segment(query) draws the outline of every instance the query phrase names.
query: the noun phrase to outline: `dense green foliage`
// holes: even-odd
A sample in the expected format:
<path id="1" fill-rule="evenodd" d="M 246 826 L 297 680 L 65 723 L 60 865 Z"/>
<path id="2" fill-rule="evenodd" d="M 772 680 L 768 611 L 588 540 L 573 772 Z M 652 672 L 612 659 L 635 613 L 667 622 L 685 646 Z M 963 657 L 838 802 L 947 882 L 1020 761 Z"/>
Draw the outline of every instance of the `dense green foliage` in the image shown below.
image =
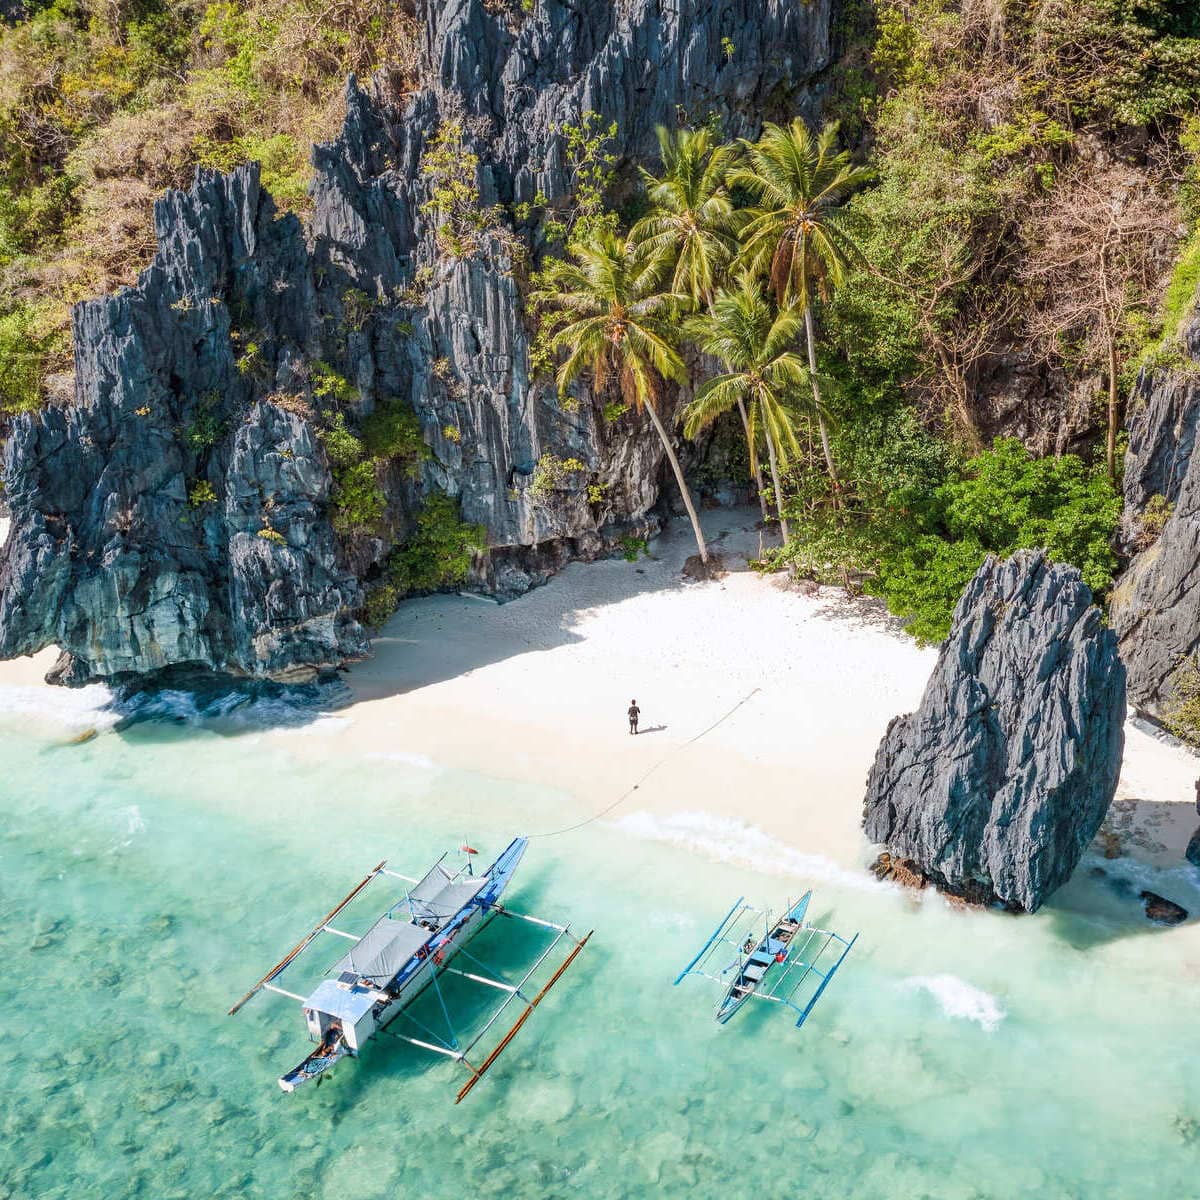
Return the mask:
<path id="1" fill-rule="evenodd" d="M 799 531 L 782 556 L 803 573 L 831 583 L 841 583 L 851 574 L 885 599 L 893 612 L 909 619 L 909 631 L 921 641 L 937 641 L 945 636 L 956 600 L 987 554 L 1006 556 L 1021 548 L 1044 547 L 1054 560 L 1078 565 L 1085 581 L 1099 597 L 1108 590 L 1117 561 L 1109 543 L 1120 511 L 1120 499 L 1102 467 L 1090 467 L 1075 455 L 1036 459 L 1015 439 L 999 439 L 991 449 L 964 461 L 907 417 L 891 428 L 871 427 L 872 441 L 851 476 L 862 507 L 849 522 L 840 520 L 819 507 L 800 512 Z"/>
<path id="2" fill-rule="evenodd" d="M 1021 547 L 1044 547 L 1052 559 L 1076 565 L 1093 592 L 1103 594 L 1111 583 L 1117 561 L 1109 543 L 1120 511 L 1120 499 L 1102 467 L 1089 467 L 1074 455 L 1034 459 L 1017 440 L 1005 439 L 969 461 L 961 475 L 952 476 L 929 496 L 923 510 L 914 509 L 911 535 L 882 548 L 877 588 L 897 614 L 911 618 L 909 629 L 918 639 L 940 640 L 948 631 L 950 614 L 962 590 L 988 553 L 1006 556 Z"/>
<path id="3" fill-rule="evenodd" d="M 430 453 L 423 439 L 420 424 L 415 413 L 403 405 L 394 402 L 377 408 L 363 420 L 362 441 L 367 454 L 380 461 L 400 460 L 414 467 Z"/>

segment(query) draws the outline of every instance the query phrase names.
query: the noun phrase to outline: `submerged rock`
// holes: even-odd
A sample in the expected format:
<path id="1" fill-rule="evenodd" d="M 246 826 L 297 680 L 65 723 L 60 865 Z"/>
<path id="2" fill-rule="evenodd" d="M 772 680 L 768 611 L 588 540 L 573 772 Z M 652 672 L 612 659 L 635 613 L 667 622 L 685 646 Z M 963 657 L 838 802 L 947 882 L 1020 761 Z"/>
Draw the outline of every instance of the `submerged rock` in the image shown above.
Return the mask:
<path id="1" fill-rule="evenodd" d="M 1154 923 L 1169 926 L 1181 924 L 1188 919 L 1188 911 L 1180 905 L 1158 894 L 1148 890 L 1143 890 L 1140 894 L 1144 907 L 1146 917 Z"/>
<path id="2" fill-rule="evenodd" d="M 1185 850 L 1185 858 L 1194 866 L 1200 868 L 1200 829 L 1197 829 L 1190 839 Z"/>
<path id="3" fill-rule="evenodd" d="M 1034 911 L 1068 878 L 1105 817 L 1117 783 L 1123 745 L 1125 673 L 1110 633 L 1076 569 L 1049 563 L 1042 551 L 1020 551 L 1004 562 L 989 557 L 962 594 L 950 630 L 917 712 L 893 719 L 881 743 L 867 783 L 863 825 L 870 840 L 885 845 L 891 857 L 947 891 L 974 900 L 993 900 L 1015 910 Z"/>

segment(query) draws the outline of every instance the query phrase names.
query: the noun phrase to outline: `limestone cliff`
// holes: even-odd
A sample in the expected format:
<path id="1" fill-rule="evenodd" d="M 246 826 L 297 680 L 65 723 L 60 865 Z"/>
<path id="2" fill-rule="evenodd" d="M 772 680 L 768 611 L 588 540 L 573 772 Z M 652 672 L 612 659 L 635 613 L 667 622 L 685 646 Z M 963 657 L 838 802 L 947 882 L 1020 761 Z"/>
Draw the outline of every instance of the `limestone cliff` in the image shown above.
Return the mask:
<path id="1" fill-rule="evenodd" d="M 957 894 L 1034 912 L 1070 875 L 1108 810 L 1120 771 L 1125 711 L 1125 674 L 1115 644 L 1076 569 L 1049 563 L 1042 552 L 1022 551 L 1003 562 L 989 557 L 959 599 L 951 628 L 917 712 L 893 719 L 879 748 L 867 784 L 864 812 L 865 832 L 911 872 Z"/>
<path id="2" fill-rule="evenodd" d="M 1129 449 L 1125 459 L 1124 508 L 1121 536 L 1125 550 L 1133 556 L 1110 599 L 1111 618 L 1129 673 L 1129 693 L 1138 708 L 1158 718 L 1169 717 L 1174 702 L 1176 677 L 1200 651 L 1200 465 L 1194 454 L 1200 422 L 1200 313 L 1194 312 L 1179 334 L 1185 362 L 1177 368 L 1142 372 L 1131 405 Z"/>
<path id="3" fill-rule="evenodd" d="M 424 87 L 409 98 L 392 95 L 385 75 L 364 89 L 350 79 L 343 134 L 314 150 L 313 212 L 307 231 L 293 216 L 279 217 L 253 166 L 224 177 L 201 171 L 191 190 L 167 194 L 156 208 L 158 255 L 134 288 L 78 306 L 75 316 L 77 384 L 74 404 L 18 419 L 5 450 L 4 473 L 13 529 L 0 557 L 0 656 L 58 644 L 68 653 L 59 676 L 70 683 L 190 664 L 250 676 L 287 676 L 335 665 L 364 653 L 366 642 L 357 619 L 364 587 L 390 547 L 406 538 L 424 496 L 435 490 L 459 497 L 463 519 L 485 525 L 490 551 L 478 565 L 479 583 L 508 594 L 523 590 L 568 559 L 601 553 L 621 535 L 653 530 L 663 456 L 648 422 L 631 413 L 606 421 L 603 396 L 582 395 L 569 407 L 531 374 L 520 262 L 543 251 L 538 217 L 521 207 L 543 197 L 553 213 L 573 188 L 561 128 L 591 111 L 617 123 L 617 170 L 652 155 L 654 125 L 718 118 L 728 134 L 753 134 L 763 119 L 814 110 L 816 77 L 831 62 L 830 0 L 795 5 L 777 0 L 685 0 L 668 10 L 650 0 L 541 1 L 533 11 L 472 0 L 426 0 Z M 412 407 L 431 455 L 408 469 L 378 468 L 388 504 L 378 528 L 335 534 L 330 518 L 331 471 L 319 433 L 341 414 L 353 424 L 383 404 Z M 465 150 L 476 155 L 480 205 L 500 205 L 503 218 L 467 255 L 440 252 L 419 164 L 439 129 L 450 119 L 462 123 Z M 542 455 L 581 462 L 570 483 L 548 495 L 529 488 Z"/>

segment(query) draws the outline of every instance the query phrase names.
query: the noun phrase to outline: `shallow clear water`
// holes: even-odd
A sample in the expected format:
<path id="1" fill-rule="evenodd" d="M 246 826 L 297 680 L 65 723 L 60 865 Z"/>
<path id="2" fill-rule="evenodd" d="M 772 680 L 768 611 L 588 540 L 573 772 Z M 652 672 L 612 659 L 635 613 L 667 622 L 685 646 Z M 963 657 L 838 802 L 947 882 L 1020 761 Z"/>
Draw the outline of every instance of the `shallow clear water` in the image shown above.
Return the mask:
<path id="1" fill-rule="evenodd" d="M 0 1196 L 10 1197 L 642 1197 L 814 1194 L 823 1197 L 1153 1197 L 1194 1195 L 1200 1115 L 1200 1077 L 1195 1069 L 1195 993 L 1200 966 L 1190 930 L 1154 932 L 1098 880 L 1073 884 L 1054 907 L 1032 919 L 953 911 L 937 898 L 916 899 L 703 817 L 661 824 L 643 816 L 532 844 L 508 901 L 517 909 L 567 917 L 596 936 L 485 1080 L 456 1108 L 463 1069 L 384 1038 L 322 1085 L 285 1097 L 274 1080 L 308 1050 L 297 1004 L 266 995 L 230 1019 L 228 1005 L 382 856 L 411 874 L 466 836 L 490 856 L 516 833 L 554 827 L 575 812 L 571 798 L 398 759 L 297 764 L 279 740 L 150 725 L 65 748 L 27 720 L 0 722 L 3 824 L 0 836 L 0 1026 L 6 1047 L 0 1145 Z M 803 1032 L 777 1011 L 744 1013 L 724 1028 L 711 1021 L 712 991 L 699 979 L 673 989 L 671 979 L 738 894 L 776 905 L 810 881 L 817 889 L 813 913 L 862 938 Z M 1197 910 L 1200 898 L 1186 869 L 1170 876 L 1170 894 Z M 310 957 L 318 968 L 341 949 L 335 944 Z M 320 724 L 286 735 L 320 739 Z"/>

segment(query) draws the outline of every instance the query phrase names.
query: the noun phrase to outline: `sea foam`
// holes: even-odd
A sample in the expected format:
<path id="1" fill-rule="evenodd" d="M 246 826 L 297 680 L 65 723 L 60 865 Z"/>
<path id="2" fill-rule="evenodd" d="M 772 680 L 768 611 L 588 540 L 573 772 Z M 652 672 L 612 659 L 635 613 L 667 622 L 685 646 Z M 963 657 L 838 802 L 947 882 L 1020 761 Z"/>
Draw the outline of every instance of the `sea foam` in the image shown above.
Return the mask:
<path id="1" fill-rule="evenodd" d="M 899 986 L 905 990 L 926 992 L 937 1000 L 945 1016 L 973 1021 L 987 1032 L 994 1032 L 1006 1015 L 1005 1011 L 994 996 L 951 974 L 942 974 L 934 976 L 916 976 L 905 979 Z"/>
<path id="2" fill-rule="evenodd" d="M 753 826 L 732 818 L 722 817 L 701 811 L 685 811 L 662 818 L 645 811 L 637 811 L 608 824 L 635 837 L 673 844 L 717 860 L 767 870 L 774 874 L 822 880 L 843 887 L 866 891 L 891 890 L 892 886 L 876 880 L 864 871 L 848 870 L 822 855 L 805 853 Z"/>
<path id="3" fill-rule="evenodd" d="M 74 730 L 93 728 L 98 731 L 112 728 L 121 718 L 122 714 L 112 708 L 113 693 L 106 685 L 95 684 L 76 689 L 52 688 L 37 686 L 0 686 L 0 721 L 11 718 L 44 722 Z"/>

